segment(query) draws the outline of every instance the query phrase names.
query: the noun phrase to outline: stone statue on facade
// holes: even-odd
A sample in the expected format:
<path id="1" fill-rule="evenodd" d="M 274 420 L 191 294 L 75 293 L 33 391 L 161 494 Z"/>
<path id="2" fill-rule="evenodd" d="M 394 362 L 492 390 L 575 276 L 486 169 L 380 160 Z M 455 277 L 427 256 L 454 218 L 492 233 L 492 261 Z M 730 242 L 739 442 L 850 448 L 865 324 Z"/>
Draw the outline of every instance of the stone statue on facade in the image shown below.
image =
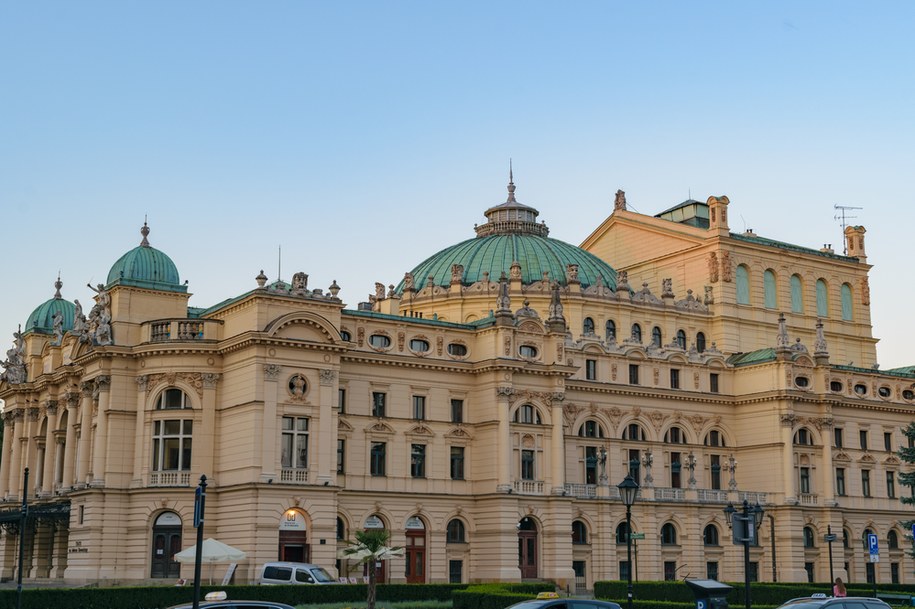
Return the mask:
<path id="1" fill-rule="evenodd" d="M 626 193 L 619 188 L 615 194 L 614 205 L 614 211 L 619 210 L 627 210 L 627 204 L 625 194 Z"/>
<path id="2" fill-rule="evenodd" d="M 53 345 L 54 344 L 59 346 L 62 342 L 64 334 L 63 327 L 63 315 L 60 311 L 56 311 L 52 317 L 52 325 L 55 338 Z"/>
<path id="3" fill-rule="evenodd" d="M 22 338 L 21 325 L 19 331 L 14 332 L 14 343 L 12 348 L 7 351 L 7 359 L 0 363 L 4 369 L 0 376 L 0 380 L 5 380 L 11 385 L 20 384 L 26 382 L 26 368 L 24 362 L 24 343 Z"/>
<path id="4" fill-rule="evenodd" d="M 414 283 L 414 277 L 412 273 L 407 272 L 404 276 L 404 291 L 415 290 Z"/>
<path id="5" fill-rule="evenodd" d="M 307 291 L 308 274 L 301 272 L 296 272 L 292 278 L 292 290 L 295 295 L 305 295 Z"/>
<path id="6" fill-rule="evenodd" d="M 781 312 L 778 319 L 778 332 L 776 345 L 777 349 L 785 349 L 789 348 L 789 339 L 787 331 L 786 318 Z"/>
<path id="7" fill-rule="evenodd" d="M 508 281 L 503 271 L 499 281 L 499 291 L 496 305 L 497 311 L 510 311 L 511 303 Z"/>
<path id="8" fill-rule="evenodd" d="M 82 306 L 78 299 L 74 301 L 75 307 L 72 328 L 73 334 L 80 336 L 85 333 L 87 325 L 86 317 L 83 313 Z"/>

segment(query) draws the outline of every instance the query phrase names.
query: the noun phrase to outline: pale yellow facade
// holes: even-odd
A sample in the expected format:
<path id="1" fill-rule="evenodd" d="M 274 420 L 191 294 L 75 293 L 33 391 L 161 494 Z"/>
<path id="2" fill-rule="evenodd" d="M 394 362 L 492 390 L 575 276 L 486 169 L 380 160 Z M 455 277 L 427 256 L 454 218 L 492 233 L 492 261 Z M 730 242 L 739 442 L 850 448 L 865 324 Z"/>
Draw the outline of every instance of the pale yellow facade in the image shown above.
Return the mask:
<path id="1" fill-rule="evenodd" d="M 267 560 L 307 560 L 361 580 L 362 572 L 337 561 L 337 552 L 359 527 L 384 526 L 408 556 L 386 566 L 386 581 L 471 581 L 551 579 L 568 588 L 625 577 L 626 547 L 618 530 L 626 515 L 616 487 L 631 470 L 642 486 L 632 512 L 633 530 L 640 533 L 634 568 L 638 580 L 695 577 L 742 580 L 743 547 L 731 545 L 723 511 L 729 502 L 758 501 L 767 515 L 750 556 L 760 581 L 829 580 L 828 529 L 839 536 L 832 547 L 835 576 L 862 583 L 874 564 L 878 582 L 914 581 L 904 522 L 912 511 L 900 503 L 898 450 L 915 403 L 911 370 L 874 371 L 876 341 L 871 334 L 863 228 L 848 227 L 849 255 L 801 248 L 728 231 L 726 197 L 708 200 L 709 228 L 633 213 L 622 201 L 581 246 L 621 274 L 617 277 L 578 278 L 578 267 L 531 281 L 523 268 L 490 268 L 484 281 L 455 266 L 451 282 L 378 289 L 372 303 L 348 310 L 332 288 L 314 290 L 301 272 L 289 283 L 258 278 L 254 288 L 208 309 L 190 309 L 186 290 L 111 275 L 100 297 L 110 313 L 110 341 L 91 333 L 26 331 L 23 336 L 24 381 L 0 383 L 4 426 L 0 487 L 0 576 L 15 577 L 23 469 L 30 469 L 29 503 L 47 510 L 26 528 L 25 578 L 107 583 L 170 582 L 193 571 L 170 560 L 173 553 L 194 543 L 194 490 L 202 474 L 208 478 L 205 534 L 247 552 L 234 577 L 249 582 Z M 881 539 L 880 562 L 871 564 L 862 537 L 870 530 Z M 492 229 L 514 235 L 532 229 L 523 222 Z"/>

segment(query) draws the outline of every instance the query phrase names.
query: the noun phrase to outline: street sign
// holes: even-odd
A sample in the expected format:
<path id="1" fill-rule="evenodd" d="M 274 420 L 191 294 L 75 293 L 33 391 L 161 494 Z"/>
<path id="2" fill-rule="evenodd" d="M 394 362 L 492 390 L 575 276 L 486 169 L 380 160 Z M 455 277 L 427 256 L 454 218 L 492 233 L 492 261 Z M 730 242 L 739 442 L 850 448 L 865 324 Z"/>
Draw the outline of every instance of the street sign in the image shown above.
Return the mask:
<path id="1" fill-rule="evenodd" d="M 631 534 L 631 539 L 634 540 L 641 540 L 645 539 L 645 533 L 635 532 Z"/>
<path id="2" fill-rule="evenodd" d="M 194 517 L 194 527 L 199 528 L 202 524 L 204 519 L 205 501 L 206 495 L 202 487 L 198 486 L 195 490 Z"/>
<path id="3" fill-rule="evenodd" d="M 827 542 L 833 542 L 837 540 L 837 535 L 835 534 L 826 534 L 823 539 Z"/>
<path id="4" fill-rule="evenodd" d="M 879 554 L 878 542 L 878 538 L 876 534 L 870 533 L 867 537 L 867 541 L 869 552 L 872 556 Z M 874 560 L 872 558 L 872 562 L 879 562 Z"/>
<path id="5" fill-rule="evenodd" d="M 912 526 L 912 531 L 913 539 L 915 539 L 915 523 L 913 523 Z"/>
<path id="6" fill-rule="evenodd" d="M 873 563 L 879 563 L 879 554 L 870 554 L 870 562 Z"/>

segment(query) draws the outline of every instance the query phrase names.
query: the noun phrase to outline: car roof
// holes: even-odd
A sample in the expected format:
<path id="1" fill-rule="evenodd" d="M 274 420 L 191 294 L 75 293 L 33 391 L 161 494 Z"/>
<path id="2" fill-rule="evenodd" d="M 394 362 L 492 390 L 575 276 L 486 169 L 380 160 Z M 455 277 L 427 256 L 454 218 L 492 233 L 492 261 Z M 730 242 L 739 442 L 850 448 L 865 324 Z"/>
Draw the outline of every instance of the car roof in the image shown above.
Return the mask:
<path id="1" fill-rule="evenodd" d="M 883 607 L 890 607 L 886 602 L 874 597 L 827 597 L 805 597 L 795 598 L 785 602 L 779 607 L 798 607 L 802 606 L 815 607 L 821 607 L 842 604 L 851 601 L 851 602 L 864 603 L 871 606 L 877 605 Z"/>
<path id="2" fill-rule="evenodd" d="M 283 603 L 272 601 L 235 599 L 227 599 L 216 601 L 201 601 L 199 604 L 200 609 L 219 609 L 242 604 L 247 606 L 262 607 L 266 609 L 295 609 L 291 606 Z M 194 605 L 191 603 L 184 603 L 167 608 L 168 609 L 191 609 Z"/>
<path id="3" fill-rule="evenodd" d="M 508 609 L 549 609 L 553 607 L 567 606 L 571 603 L 580 604 L 587 607 L 592 607 L 596 609 L 620 609 L 620 605 L 616 603 L 591 599 L 571 598 L 553 598 L 551 599 L 532 599 L 511 605 Z"/>

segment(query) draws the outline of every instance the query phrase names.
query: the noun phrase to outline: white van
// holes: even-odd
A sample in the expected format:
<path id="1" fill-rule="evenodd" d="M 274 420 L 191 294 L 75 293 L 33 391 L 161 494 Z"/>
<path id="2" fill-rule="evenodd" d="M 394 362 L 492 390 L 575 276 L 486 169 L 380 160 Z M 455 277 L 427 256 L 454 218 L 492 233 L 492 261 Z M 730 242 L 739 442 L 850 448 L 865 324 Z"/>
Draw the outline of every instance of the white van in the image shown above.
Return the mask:
<path id="1" fill-rule="evenodd" d="M 257 580 L 257 584 L 266 585 L 297 584 L 334 584 L 339 583 L 323 568 L 314 564 L 291 562 L 269 562 L 262 567 Z"/>

